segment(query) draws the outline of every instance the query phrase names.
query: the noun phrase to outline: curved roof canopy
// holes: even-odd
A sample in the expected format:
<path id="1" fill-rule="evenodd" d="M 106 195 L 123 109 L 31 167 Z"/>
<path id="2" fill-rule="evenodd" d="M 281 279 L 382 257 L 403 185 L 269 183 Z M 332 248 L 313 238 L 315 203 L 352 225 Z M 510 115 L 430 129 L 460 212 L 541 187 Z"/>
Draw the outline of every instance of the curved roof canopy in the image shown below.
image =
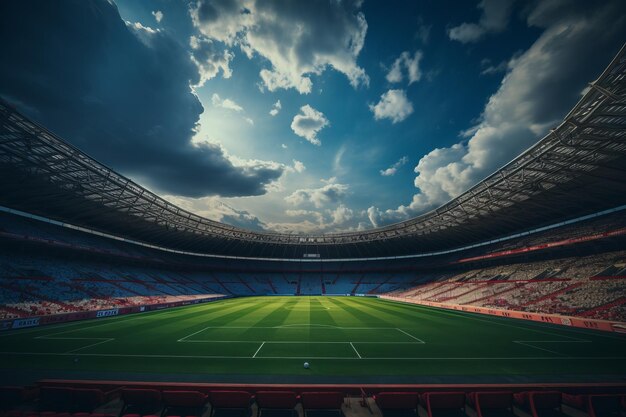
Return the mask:
<path id="1" fill-rule="evenodd" d="M 618 55 L 557 128 L 511 162 L 461 195 L 433 211 L 403 222 L 362 232 L 308 235 L 248 231 L 204 218 L 174 205 L 103 165 L 19 113 L 8 104 L 0 101 L 0 205 L 118 236 L 178 250 L 219 255 L 273 258 L 300 258 L 311 256 L 326 258 L 389 257 L 451 249 L 472 244 L 626 204 L 626 46 Z"/>

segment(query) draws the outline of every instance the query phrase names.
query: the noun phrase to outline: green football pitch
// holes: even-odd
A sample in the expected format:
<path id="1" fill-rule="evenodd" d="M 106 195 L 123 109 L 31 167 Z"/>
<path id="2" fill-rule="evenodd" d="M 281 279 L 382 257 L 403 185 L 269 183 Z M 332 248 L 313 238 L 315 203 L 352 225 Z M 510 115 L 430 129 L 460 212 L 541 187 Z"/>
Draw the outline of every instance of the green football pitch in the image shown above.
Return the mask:
<path id="1" fill-rule="evenodd" d="M 365 297 L 321 297 L 255 297 L 235 298 L 191 306 L 125 316 L 98 319 L 16 331 L 0 334 L 0 368 L 5 375 L 29 372 L 44 377 L 107 377 L 162 378 L 205 381 L 273 382 L 406 382 L 456 378 L 460 381 L 486 381 L 507 378 L 530 380 L 616 380 L 626 376 L 626 338 L 622 335 L 437 309 Z M 311 364 L 309 370 L 302 367 L 305 360 Z"/>

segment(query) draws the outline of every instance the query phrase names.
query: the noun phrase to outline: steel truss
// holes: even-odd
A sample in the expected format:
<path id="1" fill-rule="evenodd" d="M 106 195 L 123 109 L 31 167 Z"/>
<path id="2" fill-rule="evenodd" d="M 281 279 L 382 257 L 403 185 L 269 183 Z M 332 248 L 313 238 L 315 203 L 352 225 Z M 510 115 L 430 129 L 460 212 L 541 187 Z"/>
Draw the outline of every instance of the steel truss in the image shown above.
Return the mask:
<path id="1" fill-rule="evenodd" d="M 204 218 L 174 205 L 100 163 L 18 112 L 8 104 L 0 101 L 0 204 L 57 220 L 161 246 L 207 253 L 275 258 L 302 258 L 304 254 L 318 254 L 326 258 L 404 255 L 439 249 L 448 249 L 494 238 L 626 203 L 626 46 L 621 51 L 560 124 L 532 147 L 500 169 L 456 198 L 434 210 L 410 220 L 362 232 L 307 235 L 249 231 Z"/>

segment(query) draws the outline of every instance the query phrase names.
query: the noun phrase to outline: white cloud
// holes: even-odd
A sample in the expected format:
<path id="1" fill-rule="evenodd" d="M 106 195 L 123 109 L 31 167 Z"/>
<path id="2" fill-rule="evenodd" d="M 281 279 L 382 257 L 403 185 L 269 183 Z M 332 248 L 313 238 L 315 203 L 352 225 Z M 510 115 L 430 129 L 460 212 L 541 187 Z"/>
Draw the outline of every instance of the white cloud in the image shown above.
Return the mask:
<path id="1" fill-rule="evenodd" d="M 282 145 L 281 143 L 281 147 L 282 149 L 286 149 L 289 147 L 287 145 L 283 143 Z"/>
<path id="2" fill-rule="evenodd" d="M 285 169 L 287 172 L 296 173 L 301 173 L 305 171 L 306 170 L 306 166 L 302 162 L 295 159 L 292 160 L 293 164 L 292 166 L 286 166 Z"/>
<path id="3" fill-rule="evenodd" d="M 278 100 L 273 104 L 272 108 L 269 113 L 271 116 L 275 116 L 279 113 L 282 108 L 282 105 L 280 100 Z"/>
<path id="4" fill-rule="evenodd" d="M 409 85 L 420 80 L 422 75 L 419 66 L 421 58 L 422 60 L 423 55 L 421 51 L 416 51 L 412 58 L 408 51 L 404 51 L 394 62 L 387 75 L 386 76 L 387 81 L 394 83 L 400 83 L 404 78 L 404 72 L 406 72 L 409 81 Z"/>
<path id="5" fill-rule="evenodd" d="M 196 86 L 199 87 L 203 86 L 206 81 L 215 77 L 221 70 L 223 78 L 229 79 L 232 75 L 232 71 L 229 66 L 234 56 L 229 50 L 220 50 L 214 42 L 205 38 L 199 38 L 195 36 L 190 36 L 190 46 L 192 50 L 191 59 L 197 67 L 200 75 L 199 81 Z"/>
<path id="6" fill-rule="evenodd" d="M 404 90 L 392 89 L 381 95 L 380 101 L 375 105 L 370 105 L 369 108 L 374 114 L 375 119 L 378 120 L 386 118 L 391 119 L 393 124 L 405 120 L 409 115 L 413 113 L 413 105 L 408 99 Z"/>
<path id="7" fill-rule="evenodd" d="M 170 195 L 164 195 L 165 199 L 187 210 L 212 220 L 255 231 L 267 231 L 267 225 L 256 216 L 245 210 L 238 210 L 214 197 L 196 198 L 188 198 Z"/>
<path id="8" fill-rule="evenodd" d="M 294 159 L 293 162 L 293 167 L 296 172 L 301 173 L 306 169 L 305 165 L 300 161 Z"/>
<path id="9" fill-rule="evenodd" d="M 332 219 L 332 225 L 340 225 L 345 223 L 353 218 L 354 214 L 353 210 L 349 208 L 342 204 L 341 204 L 334 210 L 330 211 L 330 215 Z"/>
<path id="10" fill-rule="evenodd" d="M 591 9 L 581 2 L 576 9 L 558 1 L 542 1 L 528 14 L 527 25 L 541 27 L 544 31 L 529 49 L 520 54 L 515 54 L 507 64 L 508 70 L 497 92 L 490 97 L 477 124 L 461 133 L 468 139 L 448 147 L 436 149 L 421 158 L 415 169 L 417 175 L 414 182 L 419 191 L 408 205 L 384 211 L 372 206 L 368 210 L 368 217 L 374 226 L 406 219 L 438 206 L 455 197 L 514 158 L 544 135 L 550 127 L 556 125 L 580 97 L 579 92 L 598 75 L 621 44 L 624 32 L 622 28 L 626 27 L 626 13 L 619 6 L 620 2 L 593 4 Z"/>
<path id="11" fill-rule="evenodd" d="M 380 175 L 385 176 L 392 176 L 396 174 L 397 170 L 408 162 L 408 157 L 406 156 L 401 157 L 398 161 L 388 168 L 384 170 L 380 170 Z"/>
<path id="12" fill-rule="evenodd" d="M 152 11 L 151 13 L 154 17 L 157 23 L 159 23 L 161 22 L 163 18 L 163 13 L 159 10 L 155 10 L 157 11 Z"/>
<path id="13" fill-rule="evenodd" d="M 330 203 L 336 203 L 340 201 L 348 194 L 349 186 L 346 184 L 337 183 L 334 177 L 328 180 L 321 180 L 326 184 L 323 186 L 318 188 L 298 189 L 284 199 L 291 205 L 301 205 L 309 203 L 315 207 L 320 208 Z"/>
<path id="14" fill-rule="evenodd" d="M 310 93 L 312 89 L 311 75 L 319 75 L 328 67 L 345 74 L 353 87 L 369 84 L 369 79 L 364 70 L 355 62 L 363 46 L 368 24 L 360 8 L 363 0 L 330 1 L 322 0 L 288 3 L 276 0 L 272 1 L 238 0 L 229 1 L 219 0 L 197 0 L 192 6 L 190 11 L 194 25 L 206 36 L 231 46 L 236 45 L 250 58 L 256 54 L 268 60 L 270 67 L 261 70 L 260 74 L 264 87 L 271 91 L 281 88 L 293 88 L 302 94 Z"/>
<path id="15" fill-rule="evenodd" d="M 478 8 L 482 10 L 482 14 L 478 23 L 463 23 L 459 26 L 453 27 L 448 30 L 448 35 L 450 39 L 458 41 L 462 43 L 471 43 L 476 42 L 489 33 L 493 33 L 502 32 L 506 27 L 509 21 L 514 0 L 483 0 L 478 4 Z"/>
<path id="16" fill-rule="evenodd" d="M 295 134 L 306 139 L 306 140 L 315 145 L 320 146 L 321 142 L 317 137 L 319 131 L 330 124 L 328 120 L 324 115 L 324 114 L 308 105 L 305 105 L 300 108 L 301 113 L 294 116 L 291 124 L 291 128 Z"/>
<path id="17" fill-rule="evenodd" d="M 289 222 L 271 223 L 267 225 L 273 230 L 287 233 L 291 232 L 304 233 L 316 233 L 325 232 L 330 230 L 337 231 L 362 230 L 367 224 L 363 222 L 356 223 L 352 222 L 356 217 L 353 210 L 343 204 L 339 204 L 335 209 L 329 209 L 322 211 L 299 209 L 291 209 L 285 210 L 285 215 L 300 220 L 296 222 Z"/>
<path id="18" fill-rule="evenodd" d="M 243 107 L 238 104 L 232 100 L 227 98 L 223 99 L 216 93 L 213 93 L 211 100 L 214 107 L 219 107 L 237 112 L 242 112 L 244 111 Z"/>

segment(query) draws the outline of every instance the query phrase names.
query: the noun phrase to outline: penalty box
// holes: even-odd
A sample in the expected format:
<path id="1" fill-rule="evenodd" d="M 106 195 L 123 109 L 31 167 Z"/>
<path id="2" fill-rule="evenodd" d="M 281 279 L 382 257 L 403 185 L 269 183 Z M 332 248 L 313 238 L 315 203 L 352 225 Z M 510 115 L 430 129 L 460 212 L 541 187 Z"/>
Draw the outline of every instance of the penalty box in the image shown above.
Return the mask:
<path id="1" fill-rule="evenodd" d="M 230 344 L 238 344 L 254 358 L 335 358 L 358 359 L 363 357 L 358 347 L 389 345 L 421 345 L 425 342 L 404 330 L 396 328 L 349 327 L 327 326 L 292 326 L 288 325 L 271 327 L 240 327 L 226 326 L 206 327 L 177 340 L 183 343 L 200 343 L 207 347 L 211 346 L 210 350 L 225 348 Z M 256 343 L 252 352 L 252 343 Z"/>
<path id="2" fill-rule="evenodd" d="M 352 342 L 385 343 L 395 344 L 400 343 L 417 343 L 424 344 L 424 341 L 404 330 L 398 328 L 368 327 L 311 326 L 286 325 L 269 327 L 257 326 L 248 327 L 240 326 L 209 326 L 180 338 L 178 342 L 198 343 L 217 342 L 245 342 L 288 343 L 348 343 Z"/>

